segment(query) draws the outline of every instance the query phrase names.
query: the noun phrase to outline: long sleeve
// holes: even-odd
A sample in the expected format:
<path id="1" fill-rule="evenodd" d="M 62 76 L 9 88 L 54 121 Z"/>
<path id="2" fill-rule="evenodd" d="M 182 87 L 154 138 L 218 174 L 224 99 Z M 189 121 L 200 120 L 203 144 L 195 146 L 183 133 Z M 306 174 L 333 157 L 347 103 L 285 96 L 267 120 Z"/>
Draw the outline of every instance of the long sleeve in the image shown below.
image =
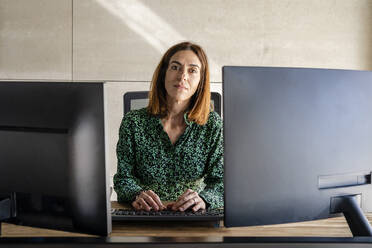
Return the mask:
<path id="1" fill-rule="evenodd" d="M 119 202 L 132 202 L 136 196 L 142 189 L 139 185 L 139 181 L 135 174 L 135 161 L 134 140 L 133 123 L 127 114 L 123 119 L 120 127 L 119 134 L 119 139 L 117 145 L 117 157 L 118 163 L 117 168 L 117 172 L 114 177 L 114 188 L 117 194 Z"/>
<path id="2" fill-rule="evenodd" d="M 207 164 L 208 165 L 204 182 L 205 182 L 206 186 L 204 190 L 198 194 L 206 201 L 208 208 L 219 208 L 223 207 L 224 201 L 224 191 L 223 176 L 224 172 L 223 163 L 223 136 L 222 123 L 218 122 L 217 128 L 214 132 L 212 136 L 212 141 L 210 153 Z"/>

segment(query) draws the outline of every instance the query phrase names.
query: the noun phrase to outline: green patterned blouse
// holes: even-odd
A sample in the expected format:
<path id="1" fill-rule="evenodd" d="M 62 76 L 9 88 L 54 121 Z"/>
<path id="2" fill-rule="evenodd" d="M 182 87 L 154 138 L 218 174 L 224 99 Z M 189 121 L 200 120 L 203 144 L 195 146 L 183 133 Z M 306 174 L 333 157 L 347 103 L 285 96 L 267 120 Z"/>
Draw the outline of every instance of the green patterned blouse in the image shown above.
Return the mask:
<path id="1" fill-rule="evenodd" d="M 162 201 L 176 201 L 181 194 L 189 188 L 197 191 L 207 204 L 208 208 L 218 208 L 223 207 L 223 152 L 222 121 L 217 113 L 211 111 L 207 123 L 203 125 L 188 121 L 185 113 L 185 119 L 187 126 L 184 132 L 173 145 L 163 128 L 160 118 L 149 114 L 146 108 L 130 111 L 124 117 L 120 127 L 117 148 L 118 167 L 114 179 L 114 188 L 117 193 L 119 202 L 132 202 L 137 194 L 143 190 L 152 190 L 159 196 Z"/>

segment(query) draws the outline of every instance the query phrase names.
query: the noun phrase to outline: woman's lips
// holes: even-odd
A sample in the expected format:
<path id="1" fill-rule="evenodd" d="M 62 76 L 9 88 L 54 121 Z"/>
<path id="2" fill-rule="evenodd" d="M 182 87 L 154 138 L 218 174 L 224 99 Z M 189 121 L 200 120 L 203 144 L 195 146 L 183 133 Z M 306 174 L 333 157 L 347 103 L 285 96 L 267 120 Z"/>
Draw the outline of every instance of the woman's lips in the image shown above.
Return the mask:
<path id="1" fill-rule="evenodd" d="M 178 89 L 185 89 L 186 91 L 187 88 L 185 86 L 181 85 L 177 85 L 173 86 L 176 87 Z"/>

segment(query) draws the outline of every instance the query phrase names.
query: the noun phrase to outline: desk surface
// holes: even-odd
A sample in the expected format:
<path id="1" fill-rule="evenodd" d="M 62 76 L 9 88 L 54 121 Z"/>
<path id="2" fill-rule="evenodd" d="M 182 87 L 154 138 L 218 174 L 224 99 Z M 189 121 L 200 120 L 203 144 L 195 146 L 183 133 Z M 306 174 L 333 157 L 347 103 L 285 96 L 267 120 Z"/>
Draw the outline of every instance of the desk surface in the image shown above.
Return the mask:
<path id="1" fill-rule="evenodd" d="M 203 236 L 216 237 L 261 237 L 265 236 L 278 237 L 294 236 L 295 237 L 309 237 L 313 236 L 322 237 L 352 237 L 351 233 L 344 218 L 342 217 L 332 218 L 332 219 L 286 224 L 248 227 L 237 227 L 231 228 L 221 227 L 217 228 L 211 227 L 185 226 L 181 224 L 170 225 L 152 224 L 138 223 L 140 224 L 128 223 L 113 223 L 113 230 L 110 237 L 126 236 L 141 236 L 152 237 L 156 236 L 179 237 L 199 237 Z M 21 226 L 17 226 L 12 224 L 2 223 L 2 237 L 67 237 L 86 237 L 90 235 L 37 228 Z M 372 220 L 372 214 L 368 214 L 368 218 L 371 223 Z"/>
<path id="2" fill-rule="evenodd" d="M 265 236 L 278 237 L 286 237 L 290 236 L 297 237 L 309 237 L 313 236 L 322 237 L 353 237 L 343 216 L 329 219 L 296 223 L 273 225 L 245 227 L 241 227 L 227 228 L 222 226 L 218 228 L 210 227 L 196 226 L 192 224 L 188 224 L 176 223 L 172 225 L 167 224 L 139 223 L 121 223 L 113 222 L 113 229 L 111 237 L 130 236 L 136 236 L 153 237 L 157 236 L 178 237 L 241 237 L 261 237 Z M 2 223 L 2 237 L 67 237 L 88 237 L 91 235 L 51 230 L 46 229 L 12 225 L 12 224 Z M 367 217 L 372 224 L 372 213 L 368 213 Z M 117 203 L 113 202 L 113 207 L 118 207 Z"/>

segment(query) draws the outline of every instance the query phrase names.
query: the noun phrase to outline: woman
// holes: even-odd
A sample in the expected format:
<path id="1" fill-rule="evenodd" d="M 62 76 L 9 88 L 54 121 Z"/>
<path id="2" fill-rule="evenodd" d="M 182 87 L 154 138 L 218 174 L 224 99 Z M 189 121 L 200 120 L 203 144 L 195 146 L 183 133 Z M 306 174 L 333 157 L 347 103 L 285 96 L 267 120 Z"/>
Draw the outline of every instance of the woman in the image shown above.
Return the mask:
<path id="1" fill-rule="evenodd" d="M 209 71 L 207 58 L 202 48 L 195 44 L 188 42 L 184 42 L 173 46 L 165 53 L 155 71 L 152 80 L 148 107 L 127 113 L 122 120 L 117 147 L 118 167 L 114 180 L 114 188 L 117 193 L 119 202 L 129 202 L 137 210 L 162 210 L 167 207 L 175 211 L 184 211 L 191 208 L 194 212 L 202 209 L 223 207 L 223 151 L 222 122 L 218 114 L 210 110 L 210 92 Z M 167 201 L 172 202 L 166 207 L 161 201 Z"/>

